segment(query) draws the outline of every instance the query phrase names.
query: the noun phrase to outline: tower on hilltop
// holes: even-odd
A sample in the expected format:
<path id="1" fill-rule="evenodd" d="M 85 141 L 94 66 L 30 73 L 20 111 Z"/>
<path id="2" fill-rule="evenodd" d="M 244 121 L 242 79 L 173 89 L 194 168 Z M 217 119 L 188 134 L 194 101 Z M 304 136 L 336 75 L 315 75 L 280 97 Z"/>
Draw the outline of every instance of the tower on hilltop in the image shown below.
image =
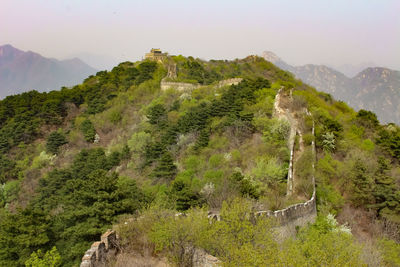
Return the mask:
<path id="1" fill-rule="evenodd" d="M 166 58 L 167 54 L 162 52 L 160 49 L 152 48 L 150 52 L 145 54 L 145 59 L 147 59 L 157 61 L 162 61 Z"/>

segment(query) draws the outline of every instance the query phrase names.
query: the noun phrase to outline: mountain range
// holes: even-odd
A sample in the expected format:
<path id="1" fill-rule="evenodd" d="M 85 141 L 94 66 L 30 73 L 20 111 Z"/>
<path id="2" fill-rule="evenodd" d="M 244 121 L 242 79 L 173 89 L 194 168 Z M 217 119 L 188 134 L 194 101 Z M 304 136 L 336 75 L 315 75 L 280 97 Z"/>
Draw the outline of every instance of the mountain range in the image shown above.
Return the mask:
<path id="1" fill-rule="evenodd" d="M 381 122 L 389 123 L 393 122 L 400 125 L 400 71 L 393 70 L 381 67 L 370 67 L 366 68 L 351 78 L 340 72 L 334 69 L 324 65 L 309 64 L 300 66 L 293 66 L 287 63 L 270 51 L 265 51 L 262 55 L 265 59 L 273 63 L 283 69 L 292 72 L 296 77 L 304 82 L 313 86 L 318 90 L 331 94 L 336 98 L 346 102 L 355 109 L 364 109 L 372 111 L 376 113 Z"/>
<path id="2" fill-rule="evenodd" d="M 31 90 L 43 91 L 56 90 L 63 86 L 71 86 L 81 82 L 90 75 L 94 74 L 98 71 L 77 58 L 62 60 L 44 57 L 37 53 L 30 51 L 25 52 L 10 45 L 4 45 L 0 47 L 0 98 Z"/>

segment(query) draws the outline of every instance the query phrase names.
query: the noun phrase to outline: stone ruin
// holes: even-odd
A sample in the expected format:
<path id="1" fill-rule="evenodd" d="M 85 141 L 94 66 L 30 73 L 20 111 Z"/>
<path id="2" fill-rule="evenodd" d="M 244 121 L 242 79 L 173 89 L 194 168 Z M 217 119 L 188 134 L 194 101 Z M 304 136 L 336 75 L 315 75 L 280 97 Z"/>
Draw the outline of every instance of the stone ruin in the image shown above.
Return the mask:
<path id="1" fill-rule="evenodd" d="M 109 259 L 114 257 L 117 254 L 118 250 L 117 235 L 115 231 L 108 229 L 101 237 L 101 241 L 94 242 L 89 250 L 87 250 L 82 258 L 81 262 L 80 267 L 102 267 L 106 266 Z"/>

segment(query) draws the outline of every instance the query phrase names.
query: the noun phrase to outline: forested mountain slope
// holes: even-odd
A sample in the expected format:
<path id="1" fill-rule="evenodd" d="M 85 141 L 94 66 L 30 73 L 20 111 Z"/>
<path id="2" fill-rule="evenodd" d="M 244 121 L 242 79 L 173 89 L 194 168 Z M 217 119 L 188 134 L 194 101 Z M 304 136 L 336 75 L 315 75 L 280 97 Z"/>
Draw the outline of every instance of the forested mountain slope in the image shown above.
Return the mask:
<path id="1" fill-rule="evenodd" d="M 183 248 L 201 248 L 218 257 L 225 266 L 299 266 L 324 264 L 330 266 L 350 265 L 395 266 L 399 263 L 399 225 L 400 193 L 399 189 L 400 129 L 397 125 L 380 125 L 374 113 L 362 110 L 357 113 L 344 103 L 335 101 L 330 95 L 316 91 L 260 57 L 251 56 L 241 60 L 229 61 L 217 60 L 205 61 L 173 55 L 162 63 L 147 61 L 122 63 L 109 72 L 99 72 L 73 88 L 41 93 L 33 91 L 0 100 L 0 180 L 0 266 L 34 266 L 38 262 L 66 266 L 77 266 L 83 254 L 104 231 L 114 225 L 121 237 L 122 256 L 129 259 L 141 257 L 145 261 L 165 258 L 182 267 L 190 263 L 192 254 Z M 318 219 L 316 223 L 299 230 L 297 235 L 279 243 L 275 237 L 273 220 L 265 219 L 254 220 L 249 214 L 258 210 L 278 210 L 310 198 L 312 174 L 316 179 Z M 290 151 L 288 145 L 290 122 L 273 116 L 273 104 L 279 89 L 284 96 L 282 105 L 296 116 L 302 135 L 295 136 L 295 152 L 298 156 L 297 173 L 298 181 L 291 196 L 286 195 Z M 176 65 L 177 74 L 176 81 L 197 83 L 202 86 L 189 91 L 161 90 L 160 83 L 170 64 Z M 217 223 L 209 224 L 207 210 L 218 211 L 223 219 Z M 238 77 L 244 79 L 237 85 L 219 87 L 221 80 Z M 308 148 L 314 139 L 316 146 L 315 174 L 312 168 L 312 153 Z M 342 223 L 349 222 L 351 230 L 338 225 L 331 213 Z M 184 212 L 186 216 L 175 217 L 176 212 Z M 315 138 L 310 131 L 315 122 Z M 123 264 L 121 257 L 115 264 Z"/>

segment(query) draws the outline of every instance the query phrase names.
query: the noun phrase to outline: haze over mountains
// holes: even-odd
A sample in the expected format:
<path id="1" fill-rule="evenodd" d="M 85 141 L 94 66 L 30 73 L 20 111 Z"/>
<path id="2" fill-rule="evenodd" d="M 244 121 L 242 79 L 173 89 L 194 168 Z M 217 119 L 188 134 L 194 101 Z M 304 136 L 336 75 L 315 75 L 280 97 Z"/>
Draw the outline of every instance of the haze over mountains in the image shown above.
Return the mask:
<path id="1" fill-rule="evenodd" d="M 34 52 L 30 51 L 25 52 L 10 45 L 4 45 L 0 47 L 0 98 L 19 93 L 31 90 L 44 91 L 57 90 L 64 86 L 72 86 L 80 83 L 90 75 L 94 74 L 98 71 L 77 58 L 65 60 L 60 60 L 44 57 Z"/>
<path id="2" fill-rule="evenodd" d="M 400 125 L 400 72 L 386 68 L 380 67 L 370 67 L 366 68 L 351 78 L 340 72 L 324 65 L 319 65 L 309 64 L 301 66 L 292 66 L 288 64 L 272 52 L 266 51 L 261 55 L 266 59 L 283 69 L 289 71 L 304 82 L 313 86 L 318 90 L 331 94 L 336 98 L 346 102 L 355 109 L 363 109 L 370 110 L 376 113 L 380 121 L 385 123 L 392 122 Z"/>
<path id="3" fill-rule="evenodd" d="M 353 77 L 365 69 L 371 67 L 378 67 L 378 64 L 377 64 L 373 62 L 364 62 L 366 63 L 355 64 L 351 64 L 333 65 L 327 64 L 327 66 L 338 71 L 342 73 L 348 77 L 352 78 Z"/>

